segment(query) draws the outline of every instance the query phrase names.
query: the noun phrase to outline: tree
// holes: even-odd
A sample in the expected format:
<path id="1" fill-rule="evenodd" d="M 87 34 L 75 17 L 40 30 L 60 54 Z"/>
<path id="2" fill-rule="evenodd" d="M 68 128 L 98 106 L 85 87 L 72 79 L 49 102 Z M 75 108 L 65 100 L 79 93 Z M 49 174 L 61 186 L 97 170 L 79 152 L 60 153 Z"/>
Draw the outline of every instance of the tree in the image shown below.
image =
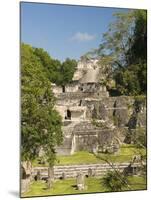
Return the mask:
<path id="1" fill-rule="evenodd" d="M 117 90 L 122 94 L 131 95 L 146 94 L 147 76 L 147 18 L 147 14 L 145 10 L 129 10 L 131 11 L 120 13 L 114 13 L 115 19 L 110 25 L 107 32 L 103 34 L 103 39 L 98 49 L 96 49 L 91 53 L 94 57 L 95 54 L 100 56 L 100 60 L 105 60 L 106 65 L 112 65 L 113 77 L 115 81 Z M 89 54 L 90 56 L 90 51 Z"/>
<path id="2" fill-rule="evenodd" d="M 147 11 L 145 10 L 137 10 L 133 12 L 134 14 L 135 19 L 134 23 L 135 23 L 134 31 L 131 43 L 130 42 L 130 47 L 127 52 L 128 59 L 128 63 L 131 64 L 137 64 L 141 61 L 145 61 L 146 63 L 147 57 Z"/>
<path id="3" fill-rule="evenodd" d="M 58 84 L 63 86 L 67 84 L 68 83 L 70 83 L 73 77 L 74 73 L 76 69 L 77 63 L 74 59 L 70 59 L 68 57 L 62 64 L 59 71 L 60 73 L 60 78 L 57 82 Z"/>
<path id="4" fill-rule="evenodd" d="M 112 60 L 112 66 L 121 68 L 124 67 L 125 64 L 127 60 L 127 56 L 126 52 L 127 52 L 130 46 L 130 38 L 132 37 L 134 26 L 133 24 L 134 18 L 133 10 L 128 12 L 120 13 L 114 13 L 115 21 L 109 25 L 108 31 L 107 32 L 103 34 L 103 39 L 99 47 L 96 51 L 96 53 L 102 57 L 103 56 L 108 56 L 110 57 L 109 61 L 111 62 Z"/>
<path id="5" fill-rule="evenodd" d="M 134 11 L 135 20 L 135 24 L 134 33 L 132 38 L 131 45 L 127 52 L 128 62 L 127 64 L 132 67 L 133 72 L 137 74 L 137 79 L 139 80 L 140 88 L 140 93 L 138 94 L 146 94 L 147 90 L 147 14 L 146 10 L 138 10 Z"/>
<path id="6" fill-rule="evenodd" d="M 58 85 L 64 86 L 65 85 L 70 82 L 71 82 L 73 75 L 76 69 L 77 64 L 76 60 L 67 58 L 62 64 L 59 60 L 52 59 L 49 55 L 48 52 L 45 51 L 41 48 L 35 48 L 34 52 L 38 57 L 40 60 L 40 61 L 45 68 L 47 72 L 48 77 L 50 81 Z"/>
<path id="7" fill-rule="evenodd" d="M 51 83 L 47 75 L 47 71 L 45 67 L 40 60 L 39 56 L 35 53 L 35 49 L 28 45 L 22 43 L 21 50 L 21 107 L 22 111 L 21 124 L 21 156 L 22 160 L 33 160 L 38 157 L 39 151 L 42 146 L 46 156 L 48 164 L 50 169 L 54 164 L 56 157 L 55 146 L 61 144 L 62 140 L 62 136 L 61 125 L 62 125 L 61 118 L 57 111 L 54 109 L 55 99 L 51 90 Z"/>
<path id="8" fill-rule="evenodd" d="M 58 83 L 60 79 L 60 75 L 61 77 L 60 73 L 61 63 L 59 60 L 51 58 L 49 54 L 41 48 L 36 48 L 35 47 L 34 52 L 39 59 L 41 63 L 44 67 L 47 73 L 47 75 L 50 81 L 54 83 Z"/>

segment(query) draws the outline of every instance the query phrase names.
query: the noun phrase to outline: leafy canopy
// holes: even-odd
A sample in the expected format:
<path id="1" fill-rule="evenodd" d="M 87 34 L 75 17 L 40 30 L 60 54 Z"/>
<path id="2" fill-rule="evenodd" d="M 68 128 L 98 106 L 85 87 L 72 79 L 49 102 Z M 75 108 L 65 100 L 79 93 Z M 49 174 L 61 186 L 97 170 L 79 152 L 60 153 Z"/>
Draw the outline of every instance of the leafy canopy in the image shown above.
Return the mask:
<path id="1" fill-rule="evenodd" d="M 55 99 L 51 90 L 51 84 L 47 72 L 46 67 L 48 63 L 46 61 L 50 59 L 46 56 L 45 59 L 45 64 L 41 59 L 37 52 L 37 50 L 26 44 L 22 44 L 21 47 L 21 107 L 22 111 L 21 128 L 21 155 L 23 160 L 31 160 L 35 159 L 38 155 L 39 151 L 42 146 L 46 154 L 47 160 L 49 164 L 53 165 L 55 160 L 55 149 L 56 145 L 58 145 L 62 142 L 61 119 L 60 115 L 58 113 L 54 108 Z"/>
<path id="2" fill-rule="evenodd" d="M 112 66 L 112 72 L 113 76 L 111 77 L 115 80 L 117 92 L 121 94 L 131 95 L 135 95 L 146 94 L 147 80 L 147 15 L 146 10 L 132 10 L 122 13 L 114 13 L 115 19 L 110 25 L 107 32 L 103 34 L 103 39 L 98 49 L 93 50 L 93 52 L 88 52 L 87 56 L 100 56 L 100 62 L 104 67 L 104 65 L 108 66 L 108 65 Z"/>
<path id="3" fill-rule="evenodd" d="M 45 68 L 47 72 L 48 77 L 50 81 L 57 84 L 58 85 L 65 85 L 71 82 L 73 75 L 76 69 L 77 64 L 76 60 L 67 58 L 62 64 L 59 60 L 52 59 L 47 52 L 40 48 L 35 48 L 35 53 L 39 58 L 42 64 Z"/>

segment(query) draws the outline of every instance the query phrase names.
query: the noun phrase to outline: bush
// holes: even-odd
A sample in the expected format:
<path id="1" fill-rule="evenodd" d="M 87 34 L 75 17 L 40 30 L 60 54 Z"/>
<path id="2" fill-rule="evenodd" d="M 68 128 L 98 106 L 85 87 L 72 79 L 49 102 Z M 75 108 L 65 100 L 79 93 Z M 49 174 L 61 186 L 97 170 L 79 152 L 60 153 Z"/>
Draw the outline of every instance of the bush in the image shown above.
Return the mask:
<path id="1" fill-rule="evenodd" d="M 127 187 L 128 185 L 128 181 L 126 177 L 120 172 L 116 170 L 112 171 L 110 171 L 104 176 L 102 180 L 102 184 L 107 188 L 108 188 L 109 191 L 121 191 Z"/>

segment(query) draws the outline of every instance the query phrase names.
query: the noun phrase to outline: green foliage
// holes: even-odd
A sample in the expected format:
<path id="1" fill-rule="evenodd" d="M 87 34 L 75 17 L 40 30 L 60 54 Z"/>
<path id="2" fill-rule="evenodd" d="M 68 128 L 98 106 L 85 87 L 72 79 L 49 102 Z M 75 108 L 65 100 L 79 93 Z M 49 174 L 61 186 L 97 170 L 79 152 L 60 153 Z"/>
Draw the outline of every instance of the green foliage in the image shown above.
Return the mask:
<path id="1" fill-rule="evenodd" d="M 127 68 L 121 69 L 117 68 L 114 72 L 114 74 L 113 76 L 116 82 L 116 85 L 117 89 L 122 93 L 120 94 L 131 95 L 135 95 L 146 94 L 147 90 L 146 85 L 147 87 L 147 78 L 146 80 L 147 74 L 147 66 L 145 63 L 143 64 L 138 63 L 138 64 L 129 65 Z"/>
<path id="2" fill-rule="evenodd" d="M 126 54 L 126 53 L 130 46 L 129 39 L 131 37 L 132 33 L 134 17 L 134 15 L 132 11 L 125 13 L 114 13 L 115 21 L 109 25 L 108 32 L 104 33 L 102 42 L 99 47 L 97 51 L 98 54 L 104 57 L 104 56 L 108 56 L 109 58 L 109 64 L 111 64 L 115 67 L 117 66 L 122 68 L 127 59 Z"/>
<path id="3" fill-rule="evenodd" d="M 118 69 L 115 70 L 114 74 L 114 78 L 116 82 L 116 86 L 118 90 L 119 90 L 121 94 L 130 95 L 136 95 L 141 93 L 141 88 L 137 73 L 136 72 L 133 68 L 133 70 L 129 69 L 131 66 L 129 68 L 120 70 Z"/>
<path id="4" fill-rule="evenodd" d="M 67 58 L 62 64 L 58 72 L 59 73 L 58 80 L 55 82 L 59 85 L 66 85 L 66 84 L 71 82 L 73 76 L 76 69 L 77 64 L 75 60 Z"/>
<path id="5" fill-rule="evenodd" d="M 142 95 L 138 95 L 134 97 L 135 101 L 135 103 L 140 104 L 143 106 L 145 106 L 146 100 L 146 96 Z"/>
<path id="6" fill-rule="evenodd" d="M 61 122 L 61 118 L 57 111 L 54 108 L 55 99 L 51 90 L 51 84 L 49 79 L 48 79 L 46 67 L 48 60 L 49 62 L 49 58 L 44 52 L 43 54 L 45 58 L 43 62 L 42 61 L 35 49 L 28 45 L 22 43 L 21 50 L 21 107 L 22 111 L 21 128 L 21 152 L 22 160 L 31 160 L 35 159 L 38 155 L 41 146 L 46 154 L 47 160 L 51 166 L 53 165 L 55 158 L 55 146 L 60 144 L 62 140 Z M 43 52 L 41 49 L 38 51 Z"/>
<path id="7" fill-rule="evenodd" d="M 103 178 L 102 182 L 105 187 L 108 188 L 109 191 L 120 191 L 125 190 L 125 189 L 128 185 L 128 181 L 127 177 L 123 175 L 124 174 L 116 170 L 112 171 L 108 171 L 108 172 Z"/>
<path id="8" fill-rule="evenodd" d="M 59 71 L 61 67 L 61 64 L 59 60 L 52 59 L 47 52 L 42 49 L 43 48 L 36 48 L 35 47 L 34 52 L 39 59 L 42 64 L 44 67 L 47 73 L 47 75 L 50 81 L 54 83 L 58 83 L 57 82 L 59 79 Z"/>
<path id="9" fill-rule="evenodd" d="M 134 10 L 134 15 L 135 20 L 134 22 L 135 24 L 134 33 L 131 41 L 131 45 L 127 53 L 129 64 L 135 63 L 136 64 L 140 63 L 140 61 L 144 63 L 146 63 L 147 57 L 147 11 L 145 10 L 136 10 L 135 12 Z"/>
<path id="10" fill-rule="evenodd" d="M 103 66 L 112 66 L 113 78 L 115 80 L 117 89 L 120 94 L 131 95 L 146 94 L 147 88 L 146 89 L 147 81 L 147 14 L 146 10 L 132 10 L 127 12 L 121 13 L 114 13 L 115 20 L 110 24 L 107 32 L 103 34 L 103 39 L 98 49 L 94 50 L 92 53 L 93 57 L 94 54 L 99 55 Z"/>
<path id="11" fill-rule="evenodd" d="M 47 52 L 40 48 L 36 48 L 35 47 L 34 52 L 37 56 L 41 62 L 47 72 L 47 75 L 50 81 L 57 84 L 58 85 L 65 85 L 70 82 L 71 82 L 72 78 L 76 68 L 77 64 L 76 60 L 67 58 L 62 64 L 59 60 L 52 59 Z"/>
<path id="12" fill-rule="evenodd" d="M 129 47 L 126 51 L 125 54 L 126 58 L 125 61 L 124 69 L 120 69 L 116 70 L 115 75 L 114 75 L 117 85 L 118 88 L 122 94 L 134 95 L 141 94 L 146 94 L 147 90 L 147 18 L 146 11 L 144 10 L 136 10 L 138 11 L 133 11 L 133 13 L 134 23 L 133 21 L 134 26 L 131 37 L 128 38 L 129 42 Z M 118 80 L 119 72 L 121 76 L 120 75 L 121 80 Z M 129 26 L 131 26 L 131 22 Z"/>
<path id="13" fill-rule="evenodd" d="M 143 148 L 146 149 L 147 147 L 147 139 L 146 128 L 138 127 L 138 129 L 137 127 L 133 133 L 132 138 L 133 143 L 139 148 Z"/>

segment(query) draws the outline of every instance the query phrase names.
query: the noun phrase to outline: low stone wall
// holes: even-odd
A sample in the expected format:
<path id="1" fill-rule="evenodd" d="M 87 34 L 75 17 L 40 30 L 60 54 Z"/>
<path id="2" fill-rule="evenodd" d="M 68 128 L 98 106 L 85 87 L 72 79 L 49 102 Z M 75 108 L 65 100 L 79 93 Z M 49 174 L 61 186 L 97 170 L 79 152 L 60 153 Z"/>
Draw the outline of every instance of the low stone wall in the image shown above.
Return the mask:
<path id="1" fill-rule="evenodd" d="M 63 174 L 64 174 L 66 178 L 75 178 L 79 172 L 80 172 L 85 175 L 89 175 L 90 170 L 91 172 L 91 176 L 98 177 L 100 177 L 106 174 L 109 170 L 113 170 L 113 168 L 108 164 L 83 164 L 81 165 L 65 165 L 55 166 L 54 169 L 54 178 L 57 179 L 62 178 Z M 37 174 L 38 170 L 39 172 L 40 170 L 41 178 L 47 178 L 48 176 L 48 168 L 46 167 L 35 167 L 33 171 L 33 176 Z M 122 171 L 129 166 L 129 163 L 117 163 L 113 165 L 115 169 L 120 169 L 118 170 Z M 137 167 L 141 165 L 137 163 L 132 167 Z"/>

